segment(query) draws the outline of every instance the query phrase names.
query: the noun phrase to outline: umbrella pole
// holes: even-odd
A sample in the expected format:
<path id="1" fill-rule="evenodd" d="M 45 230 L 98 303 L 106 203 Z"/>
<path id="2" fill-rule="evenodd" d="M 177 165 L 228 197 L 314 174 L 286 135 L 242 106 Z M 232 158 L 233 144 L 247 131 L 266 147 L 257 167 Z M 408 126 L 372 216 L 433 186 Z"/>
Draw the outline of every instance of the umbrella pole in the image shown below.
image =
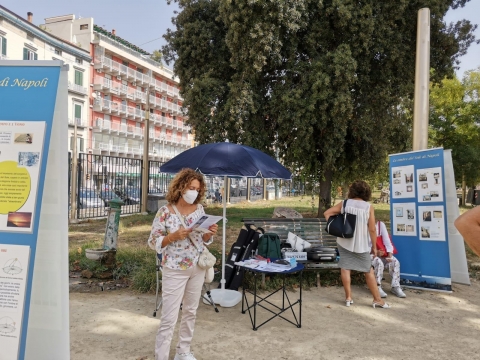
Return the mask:
<path id="1" fill-rule="evenodd" d="M 222 244 L 222 270 L 221 289 L 224 290 L 225 288 L 225 282 L 226 284 L 225 275 L 225 262 L 226 240 L 226 190 L 227 178 L 228 177 L 224 176 L 224 188 L 222 200 L 223 204 L 223 223 Z"/>

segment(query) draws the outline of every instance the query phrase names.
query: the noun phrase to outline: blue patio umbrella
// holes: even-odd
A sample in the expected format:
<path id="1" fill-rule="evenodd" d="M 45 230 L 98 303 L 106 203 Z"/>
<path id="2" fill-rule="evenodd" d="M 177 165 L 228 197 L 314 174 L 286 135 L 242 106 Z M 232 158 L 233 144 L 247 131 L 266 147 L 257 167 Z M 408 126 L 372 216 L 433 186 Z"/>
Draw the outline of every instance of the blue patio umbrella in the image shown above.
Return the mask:
<path id="1" fill-rule="evenodd" d="M 235 177 L 255 177 L 273 179 L 291 179 L 291 173 L 286 168 L 273 158 L 259 150 L 248 146 L 225 142 L 200 145 L 183 152 L 160 167 L 160 172 L 175 173 L 179 172 L 183 168 L 190 168 L 200 172 L 205 175 Z"/>
<path id="2" fill-rule="evenodd" d="M 169 173 L 176 173 L 185 168 L 191 168 L 205 175 L 214 176 L 223 176 L 226 182 L 226 177 L 247 177 L 291 180 L 291 172 L 273 158 L 259 150 L 248 146 L 225 142 L 200 145 L 190 149 L 181 153 L 160 167 L 160 172 Z M 212 290 L 211 295 L 214 302 L 222 306 L 227 307 L 235 306 L 241 299 L 241 292 L 225 289 L 225 260 L 226 228 L 226 196 L 223 196 L 223 220 L 222 259 L 222 271 L 221 288 Z"/>

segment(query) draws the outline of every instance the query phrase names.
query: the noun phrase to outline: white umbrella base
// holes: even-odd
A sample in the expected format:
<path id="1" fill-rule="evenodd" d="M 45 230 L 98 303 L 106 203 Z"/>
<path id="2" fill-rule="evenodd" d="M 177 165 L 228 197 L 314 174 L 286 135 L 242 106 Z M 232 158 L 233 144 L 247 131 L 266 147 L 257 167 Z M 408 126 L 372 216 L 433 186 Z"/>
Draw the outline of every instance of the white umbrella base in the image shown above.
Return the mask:
<path id="1" fill-rule="evenodd" d="M 238 291 L 226 289 L 214 289 L 210 291 L 210 294 L 214 303 L 219 305 L 222 307 L 232 307 L 236 305 L 241 301 L 242 297 L 242 293 Z M 204 299 L 203 302 L 208 305 L 208 301 Z"/>

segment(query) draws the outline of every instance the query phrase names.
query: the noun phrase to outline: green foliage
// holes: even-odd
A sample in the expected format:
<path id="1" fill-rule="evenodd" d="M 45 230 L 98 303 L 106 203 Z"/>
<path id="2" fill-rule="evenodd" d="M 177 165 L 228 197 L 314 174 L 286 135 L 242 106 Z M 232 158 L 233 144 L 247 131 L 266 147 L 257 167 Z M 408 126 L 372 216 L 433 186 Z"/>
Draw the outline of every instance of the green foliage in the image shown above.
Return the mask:
<path id="1" fill-rule="evenodd" d="M 151 59 L 159 63 L 162 63 L 162 56 L 163 58 L 161 51 L 157 50 L 154 50 L 152 54 L 150 56 Z"/>
<path id="2" fill-rule="evenodd" d="M 226 140 L 249 145 L 271 154 L 276 147 L 284 163 L 292 169 L 299 169 L 298 175 L 315 176 L 320 184 L 319 212 L 330 206 L 331 180 L 359 178 L 376 171 L 385 161 L 387 153 L 407 150 L 411 127 L 408 106 L 413 92 L 415 64 L 417 11 L 427 5 L 431 11 L 431 65 L 435 70 L 434 81 L 453 75 L 454 65 L 474 40 L 473 31 L 477 28 L 467 21 L 446 25 L 443 19 L 448 9 L 463 6 L 467 0 L 367 0 L 359 3 L 349 0 L 243 0 L 231 1 L 209 0 L 177 0 L 180 11 L 174 20 L 175 30 L 169 30 L 166 35 L 167 45 L 162 49 L 167 62 L 175 60 L 174 70 L 180 79 L 185 104 L 189 109 L 189 124 L 193 127 L 197 141 L 204 143 Z"/>
<path id="3" fill-rule="evenodd" d="M 430 95 L 430 141 L 432 146 L 442 146 L 446 149 L 452 149 L 452 155 L 457 183 L 461 183 L 463 177 L 469 185 L 473 186 L 480 181 L 480 84 L 480 68 L 475 71 L 466 72 L 464 79 L 461 81 L 455 77 L 451 79 L 445 79 L 438 85 L 432 85 Z"/>

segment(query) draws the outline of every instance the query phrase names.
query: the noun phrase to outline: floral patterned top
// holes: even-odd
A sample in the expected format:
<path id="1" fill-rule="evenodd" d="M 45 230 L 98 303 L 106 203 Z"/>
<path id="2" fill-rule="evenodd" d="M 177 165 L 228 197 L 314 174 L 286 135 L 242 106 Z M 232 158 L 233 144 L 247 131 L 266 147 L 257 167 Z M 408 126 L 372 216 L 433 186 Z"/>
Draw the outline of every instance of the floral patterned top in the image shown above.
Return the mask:
<path id="1" fill-rule="evenodd" d="M 202 238 L 202 234 L 197 232 L 192 232 L 189 238 L 173 242 L 162 248 L 162 244 L 164 237 L 171 233 L 175 232 L 183 225 L 175 213 L 170 211 L 166 205 L 159 209 L 154 219 L 150 236 L 148 240 L 148 245 L 159 254 L 162 254 L 162 265 L 174 270 L 186 270 L 193 266 L 198 262 L 199 254 L 198 250 L 192 243 L 190 239 L 196 243 L 198 248 L 202 251 L 204 246 L 213 243 L 213 235 L 208 242 L 204 243 Z M 198 204 L 195 211 L 188 215 L 182 215 L 185 223 L 188 226 L 194 222 L 205 213 L 202 205 Z"/>

